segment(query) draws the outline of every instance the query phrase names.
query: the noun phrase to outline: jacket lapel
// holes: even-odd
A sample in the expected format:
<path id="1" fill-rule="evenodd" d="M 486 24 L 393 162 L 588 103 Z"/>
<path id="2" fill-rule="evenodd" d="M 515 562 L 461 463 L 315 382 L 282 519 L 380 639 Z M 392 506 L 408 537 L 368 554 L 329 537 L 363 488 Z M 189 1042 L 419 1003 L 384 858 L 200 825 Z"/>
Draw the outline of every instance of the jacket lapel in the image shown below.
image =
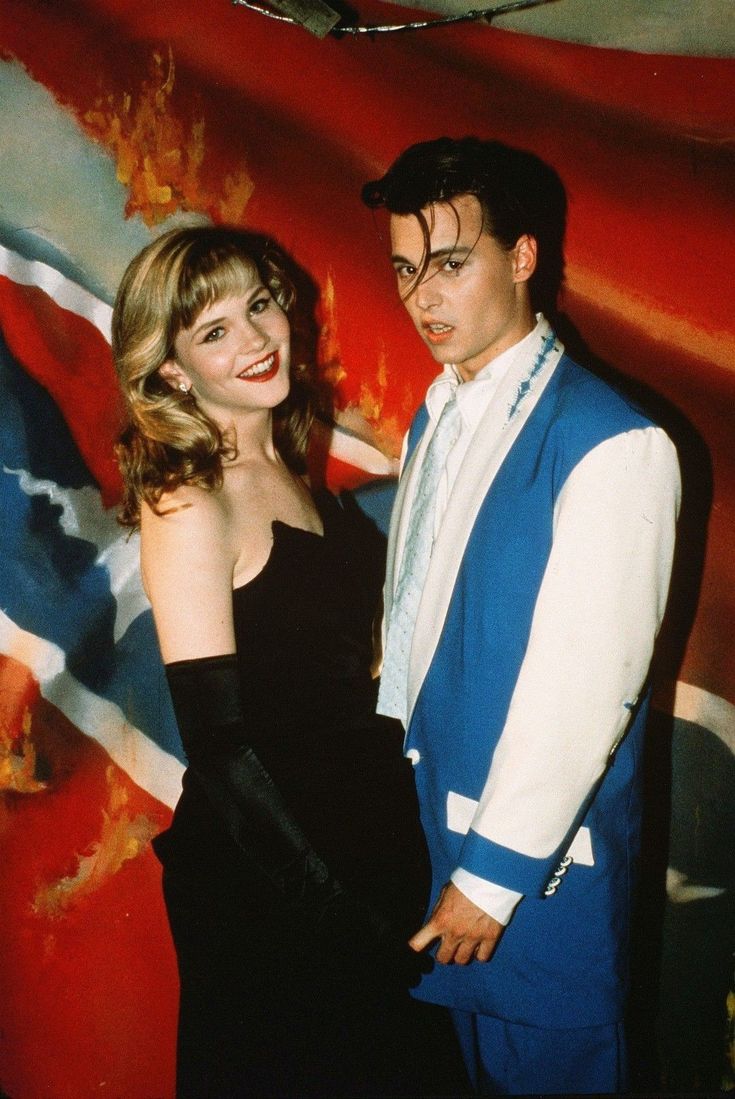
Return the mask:
<path id="1" fill-rule="evenodd" d="M 527 354 L 514 362 L 493 397 L 474 433 L 456 480 L 437 536 L 417 617 L 409 665 L 408 700 L 408 721 L 432 659 L 442 630 L 464 552 L 480 508 L 499 470 L 550 380 L 563 353 L 563 346 L 547 328 L 546 340 L 537 358 L 530 366 Z M 413 480 L 428 442 L 425 431 L 407 469 L 402 492 L 396 503 L 396 544 L 391 555 L 391 586 L 394 581 L 395 562 L 400 559 L 395 550 L 405 541 L 406 516 L 402 514 L 408 493 L 409 478 Z"/>

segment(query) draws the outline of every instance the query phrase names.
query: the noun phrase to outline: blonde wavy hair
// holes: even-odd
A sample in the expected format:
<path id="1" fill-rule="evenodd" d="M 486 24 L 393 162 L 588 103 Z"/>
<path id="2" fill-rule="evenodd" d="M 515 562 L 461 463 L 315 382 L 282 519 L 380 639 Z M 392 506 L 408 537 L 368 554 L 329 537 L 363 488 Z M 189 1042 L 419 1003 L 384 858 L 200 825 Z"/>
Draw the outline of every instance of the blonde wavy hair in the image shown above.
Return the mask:
<path id="1" fill-rule="evenodd" d="M 139 526 L 141 505 L 144 501 L 156 510 L 162 494 L 189 482 L 213 490 L 222 484 L 223 462 L 236 456 L 234 444 L 198 406 L 195 397 L 172 388 L 158 371 L 174 354 L 174 341 L 179 332 L 190 327 L 202 310 L 221 298 L 250 289 L 255 272 L 281 308 L 288 313 L 296 296 L 281 253 L 263 238 L 235 228 L 198 226 L 170 230 L 145 247 L 128 265 L 118 289 L 112 317 L 112 351 L 129 418 L 116 449 L 124 483 L 124 494 L 118 521 L 131 528 Z M 311 396 L 303 367 L 293 369 L 290 394 L 274 413 L 274 440 L 285 462 L 298 472 L 304 469 L 307 442 L 313 416 Z"/>

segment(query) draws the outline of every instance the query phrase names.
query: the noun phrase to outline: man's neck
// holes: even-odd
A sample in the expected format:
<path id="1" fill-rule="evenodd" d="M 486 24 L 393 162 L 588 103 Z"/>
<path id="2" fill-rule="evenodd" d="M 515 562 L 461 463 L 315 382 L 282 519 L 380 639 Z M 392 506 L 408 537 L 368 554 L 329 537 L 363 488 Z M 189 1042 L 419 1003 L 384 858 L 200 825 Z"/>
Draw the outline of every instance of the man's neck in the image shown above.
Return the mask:
<path id="1" fill-rule="evenodd" d="M 461 364 L 447 364 L 457 378 L 460 384 L 465 384 L 488 376 L 503 368 L 503 364 L 507 364 L 526 340 L 530 342 L 530 338 L 536 331 L 542 318 L 542 314 L 532 315 L 528 325 L 522 335 L 501 350 L 488 358 L 478 370 L 471 372 L 468 376 L 462 369 Z"/>

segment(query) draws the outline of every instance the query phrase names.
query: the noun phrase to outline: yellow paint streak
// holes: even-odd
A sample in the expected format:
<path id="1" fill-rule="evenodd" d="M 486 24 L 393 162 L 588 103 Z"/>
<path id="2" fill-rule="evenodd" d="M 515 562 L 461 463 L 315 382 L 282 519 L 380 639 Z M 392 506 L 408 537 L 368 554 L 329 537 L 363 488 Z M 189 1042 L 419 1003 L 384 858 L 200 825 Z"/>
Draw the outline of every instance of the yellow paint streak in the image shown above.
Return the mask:
<path id="1" fill-rule="evenodd" d="M 127 215 L 139 214 L 148 225 L 155 225 L 178 210 L 207 212 L 220 221 L 240 222 L 254 189 L 253 181 L 245 168 L 227 175 L 216 191 L 210 191 L 201 178 L 206 153 L 205 122 L 197 118 L 186 126 L 174 112 L 175 64 L 170 47 L 167 57 L 157 52 L 153 54 L 151 78 L 143 82 L 138 93 L 127 92 L 120 96 L 110 95 L 99 99 L 93 108 L 85 113 L 82 120 L 93 137 L 108 148 L 116 159 L 118 180 L 128 188 Z"/>
<path id="2" fill-rule="evenodd" d="M 384 412 L 385 398 L 389 388 L 387 363 L 385 353 L 381 352 L 374 381 L 364 381 L 361 386 L 358 403 L 359 411 L 371 426 L 375 439 L 375 443 L 382 452 L 394 459 L 400 455 L 405 426 L 405 422 L 396 416 L 386 416 Z M 406 391 L 404 402 L 407 422 L 414 410 L 412 394 Z"/>
<path id="3" fill-rule="evenodd" d="M 91 844 L 89 852 L 79 856 L 74 873 L 40 887 L 34 900 L 33 908 L 36 914 L 51 918 L 59 917 L 94 893 L 119 871 L 125 862 L 138 856 L 158 830 L 154 822 L 141 814 L 132 819 L 127 807 L 128 799 L 127 790 L 117 777 L 117 769 L 111 765 L 107 770 L 108 804 L 102 811 L 102 824 L 99 838 Z"/>
<path id="4" fill-rule="evenodd" d="M 341 351 L 338 338 L 336 312 L 336 293 L 332 273 L 328 272 L 320 301 L 322 317 L 319 336 L 319 350 L 318 354 L 321 376 L 331 387 L 336 388 L 347 376 L 341 361 Z"/>
<path id="5" fill-rule="evenodd" d="M 385 397 L 388 390 L 388 371 L 385 353 L 380 352 L 375 379 L 361 382 L 356 406 L 350 406 L 342 411 L 345 415 L 354 417 L 356 425 L 363 422 L 366 428 L 355 430 L 355 423 L 351 428 L 360 437 L 368 441 L 388 457 L 395 458 L 400 454 L 403 434 L 405 425 L 396 416 L 384 416 Z M 333 275 L 329 272 L 321 296 L 322 321 L 320 330 L 319 345 L 320 374 L 326 383 L 334 389 L 348 376 L 343 366 L 338 334 L 336 292 Z M 406 393 L 407 420 L 413 410 L 412 394 Z"/>
<path id="6" fill-rule="evenodd" d="M 371 383 L 364 380 L 361 386 L 358 405 L 361 412 L 369 422 L 378 423 L 381 418 L 387 386 L 387 370 L 384 351 L 380 353 L 375 381 Z"/>
<path id="7" fill-rule="evenodd" d="M 0 791 L 11 791 L 24 794 L 35 793 L 45 789 L 45 784 L 35 779 L 36 761 L 36 753 L 32 740 L 32 719 L 30 709 L 26 706 L 23 711 L 20 734 L 14 734 L 4 722 L 0 722 Z"/>
<path id="8" fill-rule="evenodd" d="M 581 264 L 568 263 L 566 269 L 566 284 L 568 292 L 620 318 L 621 324 L 640 330 L 651 340 L 680 348 L 689 354 L 713 363 L 729 372 L 735 371 L 735 332 L 724 330 L 707 330 L 691 319 L 642 294 L 623 287 Z"/>
<path id="9" fill-rule="evenodd" d="M 320 368 L 320 373 L 325 382 L 332 388 L 336 388 L 348 375 L 340 363 L 323 364 Z"/>
<path id="10" fill-rule="evenodd" d="M 254 189 L 254 183 L 246 171 L 242 171 L 227 175 L 223 181 L 222 194 L 219 200 L 219 213 L 223 222 L 237 223 L 241 221 Z"/>

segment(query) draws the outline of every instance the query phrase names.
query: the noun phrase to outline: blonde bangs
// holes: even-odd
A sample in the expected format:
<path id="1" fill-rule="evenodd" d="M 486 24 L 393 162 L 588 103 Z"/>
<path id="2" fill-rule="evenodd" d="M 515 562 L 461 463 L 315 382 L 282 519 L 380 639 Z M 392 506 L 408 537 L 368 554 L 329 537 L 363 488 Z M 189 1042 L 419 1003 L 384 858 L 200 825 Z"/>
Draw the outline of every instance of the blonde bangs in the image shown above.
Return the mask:
<path id="1" fill-rule="evenodd" d="M 221 255 L 211 252 L 199 257 L 200 263 L 183 265 L 180 273 L 177 299 L 172 310 L 171 319 L 174 337 L 180 329 L 187 329 L 192 326 L 201 312 L 219 300 L 245 293 L 262 281 L 255 262 L 237 252 Z"/>

